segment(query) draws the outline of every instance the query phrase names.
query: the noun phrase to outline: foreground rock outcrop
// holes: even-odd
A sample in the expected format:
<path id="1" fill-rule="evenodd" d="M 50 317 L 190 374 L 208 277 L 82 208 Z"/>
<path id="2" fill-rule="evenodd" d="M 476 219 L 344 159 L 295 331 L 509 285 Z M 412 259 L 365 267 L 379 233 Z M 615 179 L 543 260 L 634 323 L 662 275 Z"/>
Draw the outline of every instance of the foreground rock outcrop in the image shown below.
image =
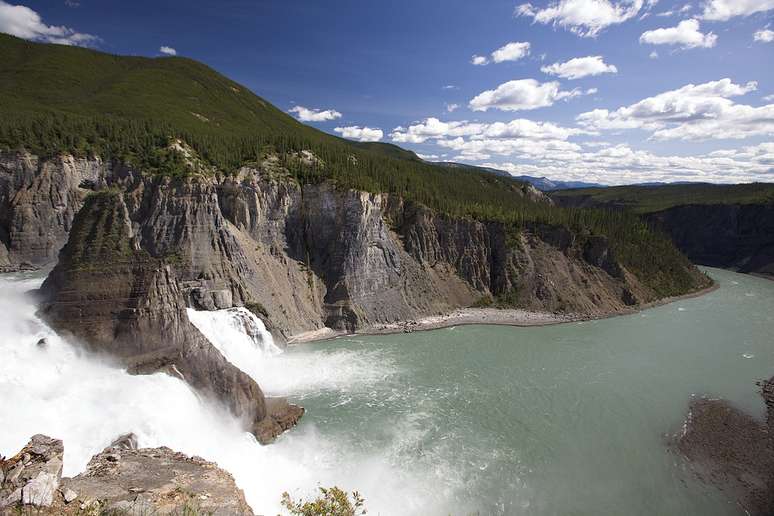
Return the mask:
<path id="1" fill-rule="evenodd" d="M 720 488 L 748 514 L 755 516 L 769 516 L 774 514 L 774 377 L 762 384 L 761 392 L 767 406 L 767 421 L 760 421 L 722 400 L 701 398 L 693 401 L 684 429 L 677 442 L 677 447 L 681 454 L 687 458 L 693 469 L 701 479 Z"/>
<path id="2" fill-rule="evenodd" d="M 5 478 L 0 489 L 0 514 L 66 515 L 95 514 L 180 514 L 253 515 L 243 493 L 236 485 L 231 475 L 209 462 L 197 457 L 189 457 L 165 447 L 149 449 L 138 449 L 134 435 L 128 433 L 89 461 L 86 471 L 73 478 L 61 478 L 63 446 L 61 441 L 40 435 L 34 436 L 28 445 L 14 457 L 0 463 L 0 468 Z"/>
<path id="3" fill-rule="evenodd" d="M 60 483 L 63 465 L 63 458 L 64 450 L 62 441 L 41 435 L 34 435 L 30 441 L 19 453 L 7 460 L 0 458 L 0 510 L 9 506 L 30 505 L 42 507 L 50 507 L 54 503 Z"/>

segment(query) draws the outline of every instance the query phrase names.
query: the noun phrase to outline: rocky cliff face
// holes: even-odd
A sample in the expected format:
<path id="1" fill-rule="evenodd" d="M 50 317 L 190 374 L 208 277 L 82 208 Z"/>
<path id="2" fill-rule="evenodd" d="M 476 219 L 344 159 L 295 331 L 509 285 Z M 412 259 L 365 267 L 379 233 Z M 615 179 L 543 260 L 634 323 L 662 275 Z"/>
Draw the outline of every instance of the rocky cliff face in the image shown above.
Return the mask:
<path id="1" fill-rule="evenodd" d="M 764 274 L 774 278 L 774 204 L 750 205 L 687 205 L 675 207 L 648 215 L 647 219 L 668 233 L 677 247 L 693 261 L 700 264 L 736 270 L 740 272 Z"/>
<path id="2" fill-rule="evenodd" d="M 646 220 L 670 236 L 675 246 L 694 262 L 703 265 L 729 269 L 744 273 L 755 273 L 774 277 L 774 203 L 762 204 L 685 204 L 642 215 Z M 581 208 L 601 208 L 615 210 L 631 209 L 630 205 L 614 201 L 599 202 L 591 196 L 579 195 L 575 196 L 557 196 L 553 199 L 562 206 Z"/>
<path id="3" fill-rule="evenodd" d="M 57 325 L 103 342 L 117 334 L 140 335 L 149 329 L 141 326 L 167 310 L 179 312 L 182 306 L 211 309 L 245 305 L 255 307 L 280 337 L 326 327 L 350 331 L 448 311 L 490 297 L 506 298 L 510 304 L 524 308 L 591 315 L 609 313 L 652 299 L 654 295 L 617 262 L 604 237 L 579 238 L 564 228 L 534 226 L 515 233 L 500 224 L 450 218 L 388 195 L 338 190 L 327 184 L 301 186 L 268 168 L 243 168 L 237 175 L 225 178 L 192 177 L 181 179 L 143 177 L 126 168 L 116 166 L 106 181 L 110 191 L 92 195 L 75 223 L 71 238 L 43 291 L 47 295 L 46 314 Z M 123 292 L 92 308 L 93 302 L 112 283 Z M 127 344 L 122 349 L 132 357 L 150 350 Z M 175 334 L 173 318 L 158 316 L 159 323 Z M 156 350 L 161 343 L 143 345 Z"/>
<path id="4" fill-rule="evenodd" d="M 221 400 L 262 439 L 268 439 L 295 423 L 302 409 L 280 402 L 267 404 L 256 382 L 224 359 L 187 319 L 186 307 L 209 310 L 246 306 L 260 316 L 279 339 L 325 327 L 350 331 L 442 313 L 495 298 L 514 307 L 593 316 L 607 314 L 654 299 L 654 294 L 619 264 L 603 237 L 579 237 L 563 227 L 534 226 L 515 232 L 499 224 L 447 217 L 389 195 L 340 190 L 329 184 L 298 185 L 272 160 L 230 176 L 148 177 L 120 164 L 103 165 L 97 161 L 88 182 L 67 157 L 44 162 L 20 155 L 14 168 L 22 170 L 28 160 L 50 175 L 69 178 L 63 184 L 76 185 L 71 197 L 84 205 L 69 225 L 69 238 L 42 289 L 41 313 L 55 328 L 73 335 L 96 350 L 117 357 L 136 373 L 164 370 L 182 377 L 205 395 Z M 57 240 L 48 234 L 48 246 L 55 249 Z M 82 186 L 97 190 L 85 196 Z M 79 208 L 74 199 L 71 212 Z"/>
<path id="5" fill-rule="evenodd" d="M 107 190 L 89 196 L 75 221 L 70 237 L 60 256 L 60 261 L 44 283 L 42 290 L 49 298 L 42 306 L 42 313 L 61 333 L 74 335 L 97 351 L 120 359 L 135 373 L 150 373 L 162 370 L 181 377 L 200 392 L 227 405 L 235 415 L 243 419 L 256 435 L 267 441 L 283 431 L 276 419 L 285 420 L 289 411 L 300 418 L 302 410 L 285 404 L 281 413 L 269 413 L 263 394 L 254 380 L 226 360 L 188 320 L 185 310 L 192 289 L 186 291 L 175 268 L 178 259 L 164 251 L 155 255 L 143 247 L 142 228 L 131 220 L 129 207 L 119 190 Z"/>
<path id="6" fill-rule="evenodd" d="M 7 271 L 45 266 L 54 262 L 59 251 L 66 241 L 75 215 L 81 207 L 87 190 L 80 186 L 99 185 L 110 172 L 109 167 L 97 159 L 77 159 L 70 156 L 62 156 L 48 160 L 41 160 L 34 156 L 24 153 L 0 153 L 0 271 Z"/>

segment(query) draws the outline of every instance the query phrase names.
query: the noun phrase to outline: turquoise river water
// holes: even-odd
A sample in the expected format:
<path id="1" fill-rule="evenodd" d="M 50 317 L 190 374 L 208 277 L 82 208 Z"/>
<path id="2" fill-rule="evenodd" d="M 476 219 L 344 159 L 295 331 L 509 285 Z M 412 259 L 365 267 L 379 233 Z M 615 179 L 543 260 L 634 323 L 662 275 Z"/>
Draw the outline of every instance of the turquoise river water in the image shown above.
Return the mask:
<path id="1" fill-rule="evenodd" d="M 622 317 L 545 327 L 466 326 L 389 336 L 358 336 L 292 347 L 284 352 L 265 347 L 240 358 L 267 393 L 288 396 L 308 410 L 300 425 L 270 446 L 261 447 L 216 407 L 205 406 L 180 381 L 164 376 L 132 377 L 60 343 L 34 315 L 34 307 L 17 300 L 23 290 L 40 282 L 20 275 L 1 280 L 5 317 L 0 323 L 0 416 L 7 430 L 0 435 L 0 453 L 11 455 L 34 433 L 47 433 L 66 440 L 65 474 L 77 474 L 89 458 L 122 432 L 135 431 L 144 446 L 164 445 L 213 460 L 232 472 L 258 514 L 277 514 L 280 493 L 286 490 L 298 496 L 311 494 L 319 483 L 362 492 L 370 514 L 645 515 L 723 515 L 740 513 L 717 489 L 699 483 L 667 445 L 670 435 L 680 432 L 692 394 L 722 397 L 761 417 L 764 409 L 755 382 L 774 374 L 774 282 L 709 268 L 721 288 L 709 294 Z M 33 344 L 40 335 L 49 336 L 50 346 L 42 351 Z"/>

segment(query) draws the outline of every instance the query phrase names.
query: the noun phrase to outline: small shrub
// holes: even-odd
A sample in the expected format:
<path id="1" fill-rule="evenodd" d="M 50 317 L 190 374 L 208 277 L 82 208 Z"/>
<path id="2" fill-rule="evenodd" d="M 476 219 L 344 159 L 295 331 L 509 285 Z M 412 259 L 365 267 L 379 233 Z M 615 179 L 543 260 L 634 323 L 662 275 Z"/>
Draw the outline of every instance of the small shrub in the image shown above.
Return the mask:
<path id="1" fill-rule="evenodd" d="M 268 312 L 264 306 L 260 302 L 253 301 L 245 303 L 245 307 L 250 311 L 257 316 L 262 316 L 268 319 L 269 315 Z"/>
<path id="2" fill-rule="evenodd" d="M 367 514 L 364 505 L 364 500 L 357 491 L 353 491 L 351 501 L 348 494 L 336 486 L 329 488 L 319 487 L 321 495 L 316 499 L 309 501 L 294 501 L 287 492 L 283 493 L 282 498 L 282 504 L 293 516 L 357 516 Z"/>
<path id="3" fill-rule="evenodd" d="M 474 302 L 471 306 L 473 308 L 484 308 L 491 307 L 494 302 L 493 298 L 489 295 L 485 295 L 480 298 Z"/>

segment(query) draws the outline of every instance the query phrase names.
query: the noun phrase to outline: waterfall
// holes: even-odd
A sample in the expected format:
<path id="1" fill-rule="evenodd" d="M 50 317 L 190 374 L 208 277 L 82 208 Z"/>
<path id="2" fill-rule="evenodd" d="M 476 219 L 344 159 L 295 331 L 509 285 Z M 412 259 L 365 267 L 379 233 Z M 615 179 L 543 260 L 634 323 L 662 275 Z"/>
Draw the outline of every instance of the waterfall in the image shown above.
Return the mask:
<path id="1" fill-rule="evenodd" d="M 260 373 L 261 367 L 267 359 L 282 353 L 281 349 L 274 343 L 272 335 L 267 331 L 263 322 L 246 308 L 239 307 L 213 311 L 199 311 L 192 309 L 187 309 L 187 314 L 190 321 L 221 353 L 227 360 L 260 383 Z"/>
<path id="2" fill-rule="evenodd" d="M 26 292 L 39 286 L 44 278 L 32 275 L 0 275 L 0 408 L 0 421 L 5 422 L 0 437 L 0 454 L 11 456 L 20 450 L 34 434 L 41 433 L 64 440 L 64 476 L 73 476 L 83 471 L 89 459 L 123 433 L 136 433 L 140 447 L 167 446 L 188 455 L 197 455 L 214 462 L 232 474 L 256 514 L 279 514 L 281 492 L 288 491 L 295 496 L 312 496 L 320 485 L 362 490 L 372 512 L 384 514 L 422 514 L 431 488 L 430 474 L 427 470 L 408 471 L 402 461 L 395 461 L 390 445 L 377 453 L 364 449 L 350 431 L 317 426 L 309 413 L 302 423 L 270 446 L 261 446 L 224 408 L 203 402 L 183 380 L 162 373 L 140 376 L 129 375 L 125 369 L 89 353 L 61 338 L 36 315 L 36 305 Z M 339 350 L 281 353 L 260 320 L 244 308 L 215 312 L 189 312 L 192 321 L 229 360 L 255 378 L 270 394 L 304 396 L 324 391 L 345 402 L 353 393 L 370 392 L 375 386 L 395 373 L 394 366 L 376 350 L 365 352 Z M 402 442 L 407 432 L 396 432 Z"/>

